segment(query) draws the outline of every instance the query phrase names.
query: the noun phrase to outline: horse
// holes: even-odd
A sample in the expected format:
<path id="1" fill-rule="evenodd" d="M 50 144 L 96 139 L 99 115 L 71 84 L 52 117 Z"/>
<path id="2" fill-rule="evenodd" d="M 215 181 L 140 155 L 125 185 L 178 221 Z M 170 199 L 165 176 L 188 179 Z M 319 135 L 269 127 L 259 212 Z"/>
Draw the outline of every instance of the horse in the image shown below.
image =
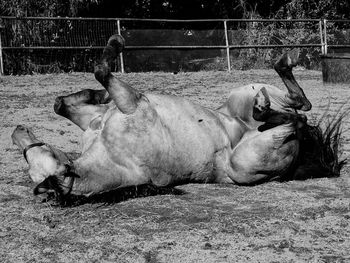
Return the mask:
<path id="1" fill-rule="evenodd" d="M 71 194 L 89 196 L 133 185 L 152 184 L 158 186 L 169 186 L 191 182 L 202 183 L 234 183 L 242 185 L 251 185 L 279 178 L 286 178 L 298 170 L 297 163 L 302 163 L 299 157 L 301 145 L 309 133 L 308 125 L 305 116 L 294 111 L 279 111 L 272 109 L 269 94 L 267 88 L 262 88 L 253 96 L 252 115 L 255 121 L 261 124 L 254 127 L 234 113 L 226 114 L 222 108 L 214 111 L 182 98 L 167 95 L 143 94 L 114 76 L 111 72 L 111 62 L 123 48 L 125 42 L 119 35 L 114 35 L 109 40 L 103 52 L 101 62 L 95 67 L 95 77 L 104 87 L 105 91 L 86 90 L 67 96 L 57 97 L 54 107 L 55 112 L 71 120 L 83 130 L 83 149 L 80 157 L 67 163 L 62 162 L 54 155 L 49 155 L 58 161 L 60 168 L 48 171 L 45 179 L 36 186 L 34 193 L 39 194 L 52 189 L 62 196 Z M 302 93 L 288 90 L 288 103 L 299 109 L 306 110 L 311 108 L 311 104 Z M 22 127 L 17 127 L 13 134 L 13 140 L 22 150 L 30 147 L 31 151 L 36 147 L 45 146 L 30 146 L 35 140 L 30 141 L 25 133 L 19 133 Z M 290 55 L 285 55 L 278 63 L 283 68 L 292 65 Z M 33 153 L 33 157 L 28 160 L 38 161 L 42 160 Z M 310 136 L 309 145 L 314 141 L 314 136 Z M 284 77 L 286 71 L 281 70 Z M 289 78 L 286 83 L 291 83 Z"/>

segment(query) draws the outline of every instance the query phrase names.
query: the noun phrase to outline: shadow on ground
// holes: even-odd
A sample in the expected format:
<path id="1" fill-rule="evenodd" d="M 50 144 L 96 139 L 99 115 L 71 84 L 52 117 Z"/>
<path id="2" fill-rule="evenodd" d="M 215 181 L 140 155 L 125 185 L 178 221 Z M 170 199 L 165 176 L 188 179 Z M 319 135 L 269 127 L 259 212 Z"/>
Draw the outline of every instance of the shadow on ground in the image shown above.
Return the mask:
<path id="1" fill-rule="evenodd" d="M 161 195 L 182 195 L 186 193 L 185 191 L 171 187 L 159 187 L 148 184 L 144 184 L 146 185 L 132 186 L 114 190 L 99 194 L 87 197 L 83 196 L 71 195 L 65 197 L 61 197 L 52 192 L 47 194 L 47 197 L 42 202 L 53 202 L 60 205 L 64 207 L 70 207 L 82 205 L 88 203 L 97 203 L 108 204 L 119 203 L 131 199 Z"/>

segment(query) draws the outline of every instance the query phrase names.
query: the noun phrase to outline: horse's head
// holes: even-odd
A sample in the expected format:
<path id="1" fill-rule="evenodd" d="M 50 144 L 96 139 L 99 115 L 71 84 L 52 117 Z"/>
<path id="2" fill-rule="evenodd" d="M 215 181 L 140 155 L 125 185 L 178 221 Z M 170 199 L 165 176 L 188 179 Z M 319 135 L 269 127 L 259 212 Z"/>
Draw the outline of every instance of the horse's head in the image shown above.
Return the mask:
<path id="1" fill-rule="evenodd" d="M 55 113 L 69 119 L 74 123 L 78 125 L 81 129 L 86 130 L 90 123 L 91 119 L 105 112 L 108 107 L 106 104 L 111 101 L 108 96 L 108 93 L 104 90 L 97 90 L 85 89 L 87 90 L 80 91 L 67 96 L 61 96 L 57 97 L 55 101 L 54 108 Z"/>
<path id="2" fill-rule="evenodd" d="M 70 163 L 68 158 L 65 153 L 38 140 L 30 129 L 19 124 L 15 129 L 12 134 L 12 139 L 14 144 L 18 146 L 22 151 L 23 155 L 29 166 L 29 175 L 33 182 L 38 183 L 42 182 L 49 176 L 58 174 L 66 172 L 66 165 Z"/>

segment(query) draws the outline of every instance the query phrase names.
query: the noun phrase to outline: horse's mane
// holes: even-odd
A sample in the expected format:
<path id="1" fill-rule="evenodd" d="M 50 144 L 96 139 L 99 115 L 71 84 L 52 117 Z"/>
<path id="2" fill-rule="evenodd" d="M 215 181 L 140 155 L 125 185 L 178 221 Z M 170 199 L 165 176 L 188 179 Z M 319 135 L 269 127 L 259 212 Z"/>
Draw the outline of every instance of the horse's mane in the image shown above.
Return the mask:
<path id="1" fill-rule="evenodd" d="M 337 114 L 333 117 L 329 117 L 327 110 L 315 125 L 306 124 L 300 131 L 300 146 L 299 155 L 291 171 L 281 180 L 304 180 L 313 178 L 332 177 L 336 177 L 340 176 L 340 172 L 344 165 L 346 164 L 347 160 L 341 157 L 342 153 L 341 148 L 342 122 L 344 118 L 348 113 Z"/>

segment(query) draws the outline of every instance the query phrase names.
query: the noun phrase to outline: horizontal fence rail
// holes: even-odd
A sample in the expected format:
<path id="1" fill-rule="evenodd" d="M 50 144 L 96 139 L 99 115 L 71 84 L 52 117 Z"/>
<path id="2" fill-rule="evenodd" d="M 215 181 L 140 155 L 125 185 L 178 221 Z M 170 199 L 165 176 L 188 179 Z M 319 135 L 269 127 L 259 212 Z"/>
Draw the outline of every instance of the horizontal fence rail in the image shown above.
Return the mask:
<path id="1" fill-rule="evenodd" d="M 18 63 L 17 58 L 21 55 L 25 57 L 25 65 L 39 69 L 52 66 L 62 67 L 62 63 L 59 59 L 66 55 L 72 60 L 68 68 L 83 70 L 76 66 L 85 63 L 90 69 L 98 54 L 104 47 L 106 41 L 110 35 L 119 32 L 126 40 L 126 47 L 118 62 L 120 70 L 124 72 L 125 64 L 139 58 L 140 64 L 149 65 L 153 64 L 150 59 L 160 59 L 156 53 L 148 53 L 148 57 L 140 51 L 153 52 L 157 50 L 167 50 L 172 64 L 176 60 L 180 60 L 183 56 L 187 57 L 192 64 L 200 60 L 200 51 L 207 50 L 206 54 L 213 58 L 220 57 L 222 51 L 226 60 L 226 70 L 231 71 L 230 59 L 236 50 L 253 49 L 262 50 L 288 48 L 302 48 L 320 50 L 321 55 L 326 55 L 329 49 L 343 49 L 350 48 L 350 20 L 298 19 L 223 19 L 178 20 L 158 19 L 110 18 L 46 17 L 11 17 L 1 16 L 0 21 L 0 72 L 4 75 L 4 67 L 24 67 Z M 53 62 L 48 63 L 48 59 L 43 57 L 43 55 L 54 57 Z M 166 63 L 162 60 L 159 65 Z"/>
<path id="2" fill-rule="evenodd" d="M 281 47 L 286 48 L 291 48 L 314 47 L 321 47 L 321 44 L 293 44 L 289 45 L 230 45 L 226 46 L 220 45 L 222 46 L 126 46 L 125 49 L 134 50 L 139 49 L 137 50 L 143 49 L 147 50 L 148 49 L 227 49 L 225 48 L 234 49 L 257 48 L 277 48 Z M 81 46 L 77 47 L 71 46 L 63 47 L 65 46 L 35 46 L 31 47 L 30 46 L 26 47 L 3 47 L 3 50 L 16 50 L 14 49 L 33 50 L 37 49 L 39 50 L 46 49 L 44 50 L 55 49 L 99 49 L 99 50 L 104 48 L 104 46 Z M 330 45 L 333 47 L 350 47 L 349 45 Z"/>
<path id="3" fill-rule="evenodd" d="M 221 22 L 225 21 L 230 22 L 247 22 L 251 23 L 258 22 L 288 22 L 292 23 L 299 22 L 317 22 L 321 19 L 191 19 L 186 20 L 184 19 L 153 19 L 131 18 L 93 18 L 71 17 L 26 17 L 4 16 L 0 16 L 1 19 L 27 20 L 76 20 L 80 21 L 84 20 L 89 21 L 130 21 L 153 22 L 157 22 L 180 23 L 186 23 L 209 22 Z M 345 21 L 350 22 L 350 20 L 331 20 L 337 22 L 343 22 Z"/>

